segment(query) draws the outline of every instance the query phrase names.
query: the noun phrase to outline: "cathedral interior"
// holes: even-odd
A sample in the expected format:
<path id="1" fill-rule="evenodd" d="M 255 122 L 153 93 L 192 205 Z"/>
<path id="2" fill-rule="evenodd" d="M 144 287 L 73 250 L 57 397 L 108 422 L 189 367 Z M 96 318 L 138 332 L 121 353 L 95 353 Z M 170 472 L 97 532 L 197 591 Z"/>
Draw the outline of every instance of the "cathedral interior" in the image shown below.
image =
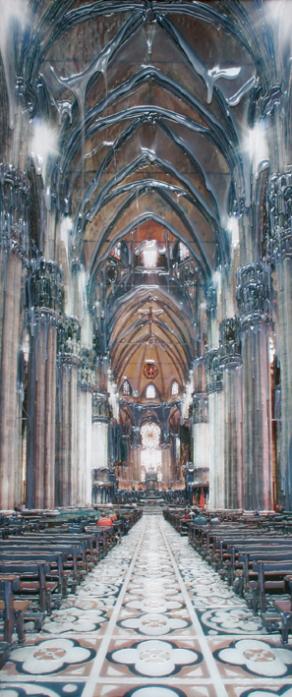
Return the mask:
<path id="1" fill-rule="evenodd" d="M 292 557 L 292 0 L 0 0 L 0 524 L 0 661 L 3 667 L 0 690 L 4 697 L 71 695 L 89 697 L 223 697 L 291 695 Z M 256 555 L 256 541 L 262 536 L 262 549 L 274 548 L 265 561 L 277 565 L 277 592 L 288 606 L 278 607 L 265 572 L 241 562 L 240 550 L 223 553 L 235 536 Z M 220 556 L 212 537 L 214 527 L 221 545 Z"/>

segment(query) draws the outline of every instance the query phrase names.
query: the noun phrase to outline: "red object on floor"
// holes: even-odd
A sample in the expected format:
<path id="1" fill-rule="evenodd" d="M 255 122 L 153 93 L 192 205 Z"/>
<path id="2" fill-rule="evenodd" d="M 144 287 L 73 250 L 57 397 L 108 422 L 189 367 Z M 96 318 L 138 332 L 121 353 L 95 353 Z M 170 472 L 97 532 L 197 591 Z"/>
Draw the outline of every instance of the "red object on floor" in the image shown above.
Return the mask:
<path id="1" fill-rule="evenodd" d="M 204 509 L 205 505 L 205 497 L 204 492 L 205 491 L 201 490 L 199 500 L 199 507 L 202 509 Z"/>
<path id="2" fill-rule="evenodd" d="M 113 522 L 111 518 L 109 517 L 100 517 L 97 523 L 98 526 L 112 526 L 113 524 Z"/>

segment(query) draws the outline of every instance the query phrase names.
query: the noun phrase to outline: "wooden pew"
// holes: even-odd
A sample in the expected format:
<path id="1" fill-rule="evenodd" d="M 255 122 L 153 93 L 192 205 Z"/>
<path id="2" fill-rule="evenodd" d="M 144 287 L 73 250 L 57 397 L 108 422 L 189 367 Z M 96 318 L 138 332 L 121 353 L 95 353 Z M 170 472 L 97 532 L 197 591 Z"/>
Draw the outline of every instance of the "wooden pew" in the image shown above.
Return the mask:
<path id="1" fill-rule="evenodd" d="M 49 537 L 45 535 L 37 536 L 34 535 L 30 536 L 25 535 L 19 538 L 8 538 L 10 540 L 0 541 L 0 552 L 4 547 L 8 550 L 18 548 L 23 548 L 31 550 L 35 553 L 43 551 L 45 542 L 45 549 L 49 552 L 53 553 L 55 551 L 63 556 L 63 569 L 71 572 L 72 580 L 75 586 L 81 579 L 82 575 L 81 571 L 87 572 L 86 545 L 84 541 L 73 540 L 64 536 L 60 542 L 59 538 Z"/>
<path id="2" fill-rule="evenodd" d="M 247 587 L 247 583 L 254 578 L 253 562 L 261 559 L 265 561 L 287 560 L 292 559 L 292 545 L 288 544 L 281 546 L 276 543 L 264 548 L 269 551 L 263 551 L 263 546 L 262 544 L 257 544 L 242 546 L 234 546 L 232 549 L 231 561 L 225 568 L 225 574 L 222 574 L 227 581 L 233 586 L 233 590 L 239 595 L 243 596 Z"/>
<path id="3" fill-rule="evenodd" d="M 19 584 L 19 577 L 14 574 L 6 574 L 0 573 L 0 614 L 2 617 L 4 626 L 3 631 L 4 643 L 9 646 L 11 643 L 14 630 L 15 628 L 19 642 L 23 642 L 25 637 L 24 628 L 24 616 L 28 611 L 30 607 L 30 602 L 26 600 L 15 599 L 14 590 L 18 588 Z"/>
<path id="4" fill-rule="evenodd" d="M 242 578 L 243 582 L 248 572 L 249 562 L 258 558 L 269 559 L 273 555 L 278 553 L 282 556 L 278 557 L 283 559 L 283 553 L 287 554 L 292 553 L 292 540 L 286 539 L 275 540 L 275 538 L 267 540 L 267 538 L 257 539 L 250 538 L 247 540 L 241 539 L 235 544 L 232 542 L 228 542 L 225 549 L 222 553 L 221 562 L 221 576 L 232 585 L 238 578 Z M 233 589 L 238 592 L 239 585 Z"/>
<path id="5" fill-rule="evenodd" d="M 213 527 L 209 525 L 202 527 L 194 524 L 190 526 L 189 535 L 189 542 L 208 561 L 216 568 L 225 579 L 234 584 L 235 590 L 243 595 L 255 612 L 260 611 L 268 629 L 275 626 L 280 631 L 283 644 L 288 641 L 288 635 L 292 627 L 292 550 L 291 517 L 288 522 L 278 516 L 269 517 L 261 516 L 260 520 L 249 516 L 245 519 L 241 515 L 236 526 L 221 522 Z M 276 619 L 273 624 L 271 619 L 273 614 Z M 289 587 L 289 595 L 287 598 L 287 583 Z"/>
<path id="6" fill-rule="evenodd" d="M 34 562 L 37 564 L 45 561 L 48 565 L 44 581 L 41 587 L 39 578 L 28 580 L 20 583 L 20 592 L 24 595 L 32 595 L 38 599 L 40 610 L 49 614 L 51 613 L 53 606 L 56 608 L 60 607 L 64 587 L 63 578 L 63 566 L 62 553 L 38 548 L 29 550 L 18 547 L 18 549 L 11 547 L 4 552 L 0 545 L 0 564 L 7 562 L 20 562 L 27 563 Z M 50 567 L 54 564 L 54 570 Z"/>
<path id="7" fill-rule="evenodd" d="M 75 533 L 63 532 L 63 530 L 45 531 L 40 534 L 30 533 L 22 535 L 24 539 L 31 541 L 45 540 L 48 543 L 56 544 L 57 546 L 61 544 L 68 544 L 75 545 L 80 556 L 80 560 L 84 561 L 86 567 L 87 557 L 91 563 L 97 563 L 99 556 L 99 543 L 101 535 L 96 527 L 95 527 L 87 532 Z"/>
<path id="8" fill-rule="evenodd" d="M 0 558 L 0 574 L 15 574 L 19 576 L 20 582 L 19 592 L 25 594 L 26 589 L 32 588 L 34 594 L 37 599 L 36 612 L 38 609 L 42 612 L 48 612 L 48 593 L 49 589 L 47 585 L 46 576 L 50 570 L 48 562 L 46 559 L 39 559 L 31 561 L 28 557 L 26 561 L 22 556 L 20 559 L 6 560 Z"/>
<path id="9" fill-rule="evenodd" d="M 204 557 L 219 571 L 229 561 L 231 564 L 234 550 L 241 548 L 252 546 L 258 546 L 262 548 L 266 546 L 270 547 L 276 545 L 287 545 L 292 538 L 286 537 L 285 538 L 276 536 L 272 533 L 262 532 L 256 533 L 249 529 L 245 530 L 241 530 L 237 533 L 224 532 L 225 534 L 220 531 L 215 531 L 207 536 L 208 553 L 204 553 Z"/>
<path id="10" fill-rule="evenodd" d="M 117 530 L 127 531 L 142 515 L 141 511 L 125 509 L 120 519 L 110 529 L 96 526 L 99 515 L 98 511 L 84 511 L 81 515 L 75 511 L 69 511 L 62 515 L 51 516 L 40 511 L 28 512 L 23 516 L 11 516 L 0 525 L 0 573 L 18 578 L 18 584 L 13 597 L 14 609 L 18 614 L 13 615 L 17 620 L 17 629 L 20 639 L 24 636 L 24 622 L 28 619 L 36 622 L 43 619 L 46 613 L 51 613 L 52 598 L 59 602 L 69 586 L 75 590 L 77 584 L 82 578 L 117 541 Z M 0 662 L 5 659 L 7 646 L 11 640 L 12 616 L 10 612 L 9 621 L 5 634 L 9 642 L 4 641 L 0 647 Z M 8 597 L 8 592 L 12 592 L 11 588 L 3 594 Z"/>
<path id="11" fill-rule="evenodd" d="M 274 559 L 271 556 L 271 560 L 265 560 L 259 559 L 252 562 L 253 570 L 255 577 L 248 581 L 245 596 L 248 603 L 253 610 L 263 612 L 267 609 L 267 595 L 275 593 L 285 593 L 286 589 L 286 584 L 285 577 L 292 572 L 292 559 Z"/>

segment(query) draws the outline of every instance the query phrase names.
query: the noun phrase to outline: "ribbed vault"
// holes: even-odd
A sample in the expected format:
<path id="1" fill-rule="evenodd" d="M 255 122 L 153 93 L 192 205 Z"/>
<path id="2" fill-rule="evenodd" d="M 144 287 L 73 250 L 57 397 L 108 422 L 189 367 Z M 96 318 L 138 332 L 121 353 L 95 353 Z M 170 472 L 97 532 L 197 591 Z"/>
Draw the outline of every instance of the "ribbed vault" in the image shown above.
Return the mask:
<path id="1" fill-rule="evenodd" d="M 277 61 L 266 9 L 268 3 L 226 0 L 203 1 L 115 0 L 36 0 L 29 3 L 30 15 L 26 30 L 26 45 L 21 45 L 15 62 L 19 95 L 29 114 L 32 133 L 47 124 L 55 136 L 54 145 L 47 144 L 45 159 L 46 174 L 41 185 L 32 169 L 33 186 L 44 203 L 38 219 L 46 218 L 48 233 L 46 240 L 41 240 L 36 217 L 33 242 L 39 253 L 48 252 L 62 264 L 66 280 L 75 269 L 82 269 L 87 305 L 91 313 L 97 349 L 110 363 L 113 376 L 120 392 L 125 379 L 130 385 L 129 403 L 148 404 L 147 385 L 155 384 L 153 402 L 164 404 L 173 400 L 172 383 L 178 383 L 179 397 L 185 392 L 191 367 L 212 338 L 212 317 L 217 304 L 217 322 L 234 312 L 235 289 L 230 270 L 262 240 L 263 214 L 258 215 L 254 236 L 249 235 L 253 224 L 251 206 L 262 202 L 267 166 L 262 139 L 256 138 L 264 116 L 274 113 L 268 97 L 277 95 Z M 251 186 L 253 169 L 260 161 L 261 165 Z M 287 105 L 291 100 L 291 80 L 287 87 Z"/>
<path id="2" fill-rule="evenodd" d="M 169 400 L 172 380 L 176 380 L 183 392 L 201 333 L 198 308 L 212 292 L 214 271 L 230 264 L 230 236 L 227 230 L 228 215 L 236 210 L 245 185 L 244 165 L 238 147 L 248 123 L 247 104 L 257 85 L 266 57 L 266 46 L 257 42 L 246 8 L 230 2 L 91 2 L 50 3 L 37 28 L 42 49 L 32 57 L 27 66 L 30 76 L 43 74 L 48 92 L 62 118 L 61 154 L 53 174 L 61 212 L 72 217 L 71 252 L 75 259 L 79 257 L 88 273 L 91 306 L 102 306 L 106 324 L 105 350 L 109 351 L 114 376 L 118 386 L 127 378 L 136 397 L 143 402 L 147 385 L 144 366 L 151 362 L 157 366 L 156 388 L 158 400 Z M 156 261 L 145 253 L 146 245 L 156 252 Z M 43 24 L 52 28 L 45 38 L 42 34 Z M 105 324 L 96 316 L 97 328 L 105 330 Z"/>

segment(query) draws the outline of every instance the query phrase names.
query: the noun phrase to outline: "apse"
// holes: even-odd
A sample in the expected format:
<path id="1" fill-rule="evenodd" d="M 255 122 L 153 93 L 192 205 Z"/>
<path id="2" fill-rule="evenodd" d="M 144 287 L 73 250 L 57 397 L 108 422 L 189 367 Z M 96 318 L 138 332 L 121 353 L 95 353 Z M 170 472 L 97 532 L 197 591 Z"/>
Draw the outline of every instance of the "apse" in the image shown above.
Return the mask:
<path id="1" fill-rule="evenodd" d="M 162 454 L 160 444 L 161 434 L 161 430 L 158 424 L 154 422 L 147 422 L 141 426 L 141 449 L 140 453 L 141 473 L 141 479 L 146 482 L 150 480 L 158 483 L 162 481 Z"/>

